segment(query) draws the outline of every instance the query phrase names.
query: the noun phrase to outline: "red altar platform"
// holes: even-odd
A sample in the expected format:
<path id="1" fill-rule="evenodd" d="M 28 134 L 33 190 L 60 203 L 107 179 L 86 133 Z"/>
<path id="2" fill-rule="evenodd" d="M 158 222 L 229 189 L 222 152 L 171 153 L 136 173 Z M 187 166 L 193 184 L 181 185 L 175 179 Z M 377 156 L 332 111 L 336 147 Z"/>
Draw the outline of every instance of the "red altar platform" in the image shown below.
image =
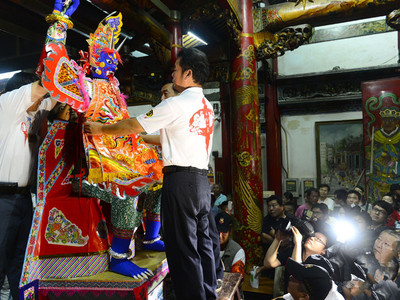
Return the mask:
<path id="1" fill-rule="evenodd" d="M 165 252 L 145 251 L 138 251 L 132 261 L 140 267 L 145 267 L 151 270 L 155 274 L 150 279 L 138 280 L 115 273 L 107 271 L 91 276 L 66 279 L 39 279 L 22 288 L 20 292 L 20 299 L 40 299 L 44 300 L 59 299 L 130 299 L 163 299 L 163 281 L 168 273 L 168 264 L 165 256 Z"/>

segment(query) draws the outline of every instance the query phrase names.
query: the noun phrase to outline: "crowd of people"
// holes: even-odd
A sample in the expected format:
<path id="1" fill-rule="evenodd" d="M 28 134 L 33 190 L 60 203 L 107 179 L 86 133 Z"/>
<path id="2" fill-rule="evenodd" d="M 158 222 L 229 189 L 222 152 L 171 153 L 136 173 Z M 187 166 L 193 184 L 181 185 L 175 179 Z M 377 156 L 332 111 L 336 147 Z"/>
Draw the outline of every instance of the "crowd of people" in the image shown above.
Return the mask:
<path id="1" fill-rule="evenodd" d="M 259 274 L 269 274 L 268 270 L 283 266 L 287 267 L 281 279 L 283 281 L 281 295 L 278 299 L 304 299 L 300 296 L 307 294 L 310 299 L 400 299 L 400 276 L 398 259 L 400 258 L 400 232 L 399 227 L 400 185 L 393 184 L 389 193 L 373 203 L 368 203 L 364 197 L 364 189 L 360 186 L 348 191 L 341 189 L 333 192 L 334 197 L 330 199 L 330 186 L 323 184 L 317 188 L 309 188 L 305 194 L 305 203 L 297 207 L 296 201 L 290 193 L 285 193 L 282 198 L 275 195 L 267 199 L 267 215 L 263 220 L 261 238 L 265 254 Z M 324 289 L 324 284 L 314 284 L 321 281 L 321 275 L 328 284 Z M 317 270 L 320 272 L 311 272 L 310 269 Z"/>

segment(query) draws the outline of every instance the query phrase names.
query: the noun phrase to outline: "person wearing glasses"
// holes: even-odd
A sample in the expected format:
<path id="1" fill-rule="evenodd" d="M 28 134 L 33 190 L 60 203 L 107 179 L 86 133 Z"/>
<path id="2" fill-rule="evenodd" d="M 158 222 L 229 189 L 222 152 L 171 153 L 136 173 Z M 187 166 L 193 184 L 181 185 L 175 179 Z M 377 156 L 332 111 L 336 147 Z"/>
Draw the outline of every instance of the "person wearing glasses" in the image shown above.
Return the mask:
<path id="1" fill-rule="evenodd" d="M 376 240 L 382 231 L 389 228 L 390 227 L 386 226 L 388 216 L 393 212 L 393 206 L 387 202 L 382 200 L 379 200 L 374 203 L 371 211 L 370 214 L 372 221 L 372 225 L 370 225 L 369 229 L 370 235 L 373 241 Z"/>
<path id="2" fill-rule="evenodd" d="M 382 231 L 378 237 L 375 241 L 372 248 L 373 252 L 368 252 L 356 258 L 368 269 L 368 273 L 374 278 L 376 282 L 380 282 L 383 280 L 394 280 L 398 272 L 399 263 L 398 262 L 398 256 L 400 252 L 400 233 L 393 229 L 387 229 Z"/>
<path id="3" fill-rule="evenodd" d="M 275 237 L 264 258 L 263 269 L 274 268 L 285 264 L 289 257 L 300 263 L 304 262 L 308 257 L 315 254 L 320 255 L 324 255 L 328 244 L 328 239 L 327 235 L 321 232 L 315 232 L 314 236 L 305 237 L 303 240 L 303 236 L 297 228 L 293 225 L 292 229 L 294 246 L 286 248 L 278 253 L 279 247 L 281 243 L 286 237 L 280 230 L 277 231 Z M 289 274 L 285 270 L 284 280 L 286 289 L 288 285 Z"/>

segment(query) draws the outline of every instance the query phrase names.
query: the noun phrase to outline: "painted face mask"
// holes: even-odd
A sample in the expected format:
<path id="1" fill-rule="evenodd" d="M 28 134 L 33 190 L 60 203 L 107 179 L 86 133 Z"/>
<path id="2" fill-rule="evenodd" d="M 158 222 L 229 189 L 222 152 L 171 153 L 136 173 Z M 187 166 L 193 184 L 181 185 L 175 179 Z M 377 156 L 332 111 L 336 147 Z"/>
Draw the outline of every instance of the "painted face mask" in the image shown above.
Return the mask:
<path id="1" fill-rule="evenodd" d="M 100 56 L 98 60 L 99 62 L 98 66 L 94 67 L 92 67 L 92 73 L 93 77 L 97 78 L 106 79 L 113 75 L 116 72 L 118 63 L 118 54 L 115 50 L 107 48 L 106 48 L 101 51 Z"/>
<path id="2" fill-rule="evenodd" d="M 122 62 L 121 61 L 118 51 L 115 47 L 118 41 L 122 25 L 122 15 L 118 14 L 117 16 L 112 16 L 108 17 L 99 24 L 95 32 L 90 35 L 90 39 L 88 40 L 89 48 L 89 57 L 90 69 L 92 73 L 92 76 L 96 78 L 107 79 L 114 75 L 114 74 L 117 69 L 118 62 Z"/>

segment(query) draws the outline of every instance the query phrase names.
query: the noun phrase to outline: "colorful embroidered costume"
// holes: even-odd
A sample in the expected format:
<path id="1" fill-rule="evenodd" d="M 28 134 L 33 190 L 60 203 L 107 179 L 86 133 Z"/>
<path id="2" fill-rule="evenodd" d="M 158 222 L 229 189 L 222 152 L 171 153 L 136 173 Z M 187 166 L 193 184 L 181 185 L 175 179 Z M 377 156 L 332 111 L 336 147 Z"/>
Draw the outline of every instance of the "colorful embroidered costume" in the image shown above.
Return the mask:
<path id="1" fill-rule="evenodd" d="M 84 180 L 75 183 L 75 190 L 79 190 L 85 196 L 98 198 L 111 204 L 111 219 L 113 235 L 113 240 L 109 252 L 111 256 L 110 269 L 118 273 L 136 278 L 146 277 L 152 273 L 148 270 L 138 267 L 129 261 L 129 245 L 133 234 L 142 221 L 142 212 L 139 208 L 138 203 L 139 196 L 143 191 L 149 194 L 149 200 L 145 206 L 147 213 L 145 243 L 148 249 L 155 250 L 164 250 L 163 242 L 159 241 L 160 213 L 159 202 L 153 201 L 154 195 L 148 191 L 150 185 L 161 179 L 162 175 L 162 163 L 154 149 L 146 145 L 142 139 L 134 135 L 116 136 L 95 136 L 83 134 L 84 145 L 88 170 L 88 176 Z M 107 124 L 112 124 L 120 120 L 129 118 L 125 101 L 120 93 L 118 80 L 114 76 L 120 56 L 115 48 L 118 41 L 122 25 L 122 15 L 110 16 L 103 20 L 88 41 L 89 47 L 89 56 L 82 67 L 69 59 L 63 44 L 57 43 L 46 44 L 47 58 L 43 60 L 44 70 L 42 77 L 43 86 L 47 89 L 52 97 L 71 106 L 74 110 L 85 114 L 86 119 Z M 89 71 L 94 79 L 85 76 Z"/>

